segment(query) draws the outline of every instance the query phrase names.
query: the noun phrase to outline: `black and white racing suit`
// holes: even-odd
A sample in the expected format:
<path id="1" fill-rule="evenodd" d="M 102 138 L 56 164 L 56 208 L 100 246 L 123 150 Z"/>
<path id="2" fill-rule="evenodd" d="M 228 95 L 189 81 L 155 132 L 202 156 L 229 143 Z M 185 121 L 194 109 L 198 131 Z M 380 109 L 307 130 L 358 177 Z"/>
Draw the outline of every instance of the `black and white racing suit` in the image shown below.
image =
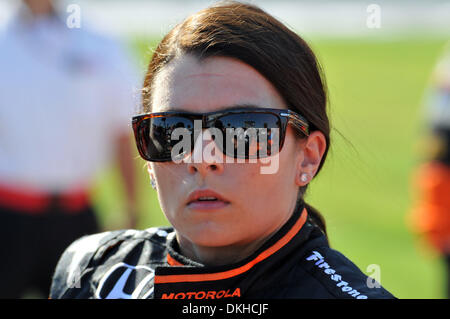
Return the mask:
<path id="1" fill-rule="evenodd" d="M 180 254 L 174 230 L 169 227 L 152 228 L 145 230 L 126 230 L 107 232 L 81 238 L 68 247 L 59 262 L 55 272 L 51 289 L 50 298 L 124 298 L 203 299 L 241 298 L 345 298 L 356 299 L 379 298 L 395 298 L 391 294 L 359 270 L 356 265 L 339 252 L 330 248 L 326 237 L 308 216 L 307 210 L 302 203 L 284 226 L 249 257 L 235 264 L 222 266 L 205 266 L 188 259 Z"/>

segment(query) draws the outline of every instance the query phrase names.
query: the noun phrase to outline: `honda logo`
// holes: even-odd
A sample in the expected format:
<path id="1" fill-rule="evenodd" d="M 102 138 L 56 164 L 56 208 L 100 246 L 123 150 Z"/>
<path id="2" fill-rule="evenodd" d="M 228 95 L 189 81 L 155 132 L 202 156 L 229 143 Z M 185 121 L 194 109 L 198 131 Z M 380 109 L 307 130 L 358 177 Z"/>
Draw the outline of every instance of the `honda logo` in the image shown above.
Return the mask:
<path id="1" fill-rule="evenodd" d="M 154 270 L 147 266 L 134 266 L 121 262 L 110 268 L 101 279 L 95 294 L 95 297 L 99 299 L 142 299 L 149 298 L 153 293 L 154 287 L 153 289 Z"/>

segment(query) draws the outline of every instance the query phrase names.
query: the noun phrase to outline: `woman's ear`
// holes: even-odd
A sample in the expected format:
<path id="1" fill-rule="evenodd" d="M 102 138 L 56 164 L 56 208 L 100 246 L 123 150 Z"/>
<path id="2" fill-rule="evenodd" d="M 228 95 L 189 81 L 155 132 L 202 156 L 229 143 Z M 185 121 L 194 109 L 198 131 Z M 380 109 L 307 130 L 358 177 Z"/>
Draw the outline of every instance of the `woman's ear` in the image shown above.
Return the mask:
<path id="1" fill-rule="evenodd" d="M 304 186 L 308 184 L 316 174 L 327 146 L 326 143 L 326 139 L 323 133 L 319 131 L 314 131 L 310 133 L 307 139 L 303 139 L 299 158 L 297 174 L 296 178 L 296 182 L 298 186 Z"/>

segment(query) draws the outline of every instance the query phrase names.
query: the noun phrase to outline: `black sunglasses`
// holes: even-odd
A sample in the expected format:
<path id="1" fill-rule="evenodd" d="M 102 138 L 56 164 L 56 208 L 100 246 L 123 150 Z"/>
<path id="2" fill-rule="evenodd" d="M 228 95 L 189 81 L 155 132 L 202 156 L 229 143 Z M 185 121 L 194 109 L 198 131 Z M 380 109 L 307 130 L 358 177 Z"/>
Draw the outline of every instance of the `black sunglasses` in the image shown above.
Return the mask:
<path id="1" fill-rule="evenodd" d="M 281 150 L 285 140 L 287 125 L 290 124 L 305 136 L 309 136 L 309 126 L 307 120 L 297 113 L 290 110 L 284 109 L 254 108 L 245 108 L 231 109 L 205 113 L 196 113 L 172 111 L 168 112 L 150 113 L 134 116 L 132 120 L 132 125 L 138 150 L 142 158 L 148 161 L 162 162 L 178 160 L 191 153 L 200 132 L 204 129 L 210 129 L 216 144 L 223 154 L 233 158 L 250 159 L 264 158 L 275 154 Z M 179 136 L 189 136 L 189 140 L 184 142 L 181 147 L 175 146 L 180 143 Z"/>

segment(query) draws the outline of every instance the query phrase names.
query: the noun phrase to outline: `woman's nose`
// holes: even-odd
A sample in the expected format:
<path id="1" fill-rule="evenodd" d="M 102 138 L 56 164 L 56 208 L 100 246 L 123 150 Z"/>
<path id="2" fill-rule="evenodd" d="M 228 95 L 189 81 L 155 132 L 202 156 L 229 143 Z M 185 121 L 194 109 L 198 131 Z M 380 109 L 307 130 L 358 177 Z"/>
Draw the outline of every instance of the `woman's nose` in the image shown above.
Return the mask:
<path id="1" fill-rule="evenodd" d="M 205 174 L 205 173 L 210 172 L 221 173 L 224 168 L 224 164 L 225 156 L 214 141 L 213 137 L 218 138 L 217 134 L 211 134 L 210 130 L 206 129 L 201 132 L 198 136 L 196 140 L 188 162 L 188 169 L 191 174 L 197 172 Z"/>

